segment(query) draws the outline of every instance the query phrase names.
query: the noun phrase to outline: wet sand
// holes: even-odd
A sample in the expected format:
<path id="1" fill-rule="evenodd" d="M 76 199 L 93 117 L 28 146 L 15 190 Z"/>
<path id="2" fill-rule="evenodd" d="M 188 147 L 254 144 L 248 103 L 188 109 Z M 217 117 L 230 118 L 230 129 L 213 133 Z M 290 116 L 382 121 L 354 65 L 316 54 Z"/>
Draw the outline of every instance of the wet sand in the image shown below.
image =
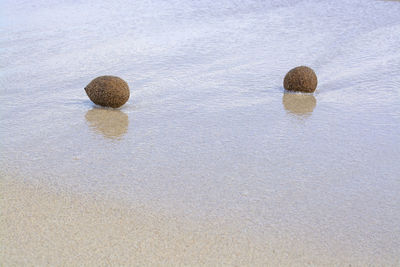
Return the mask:
<path id="1" fill-rule="evenodd" d="M 157 1 L 42 1 L 30 6 L 24 1 L 0 1 L 0 50 L 5 52 L 1 60 L 0 87 L 0 212 L 0 266 L 39 265 L 183 265 L 358 266 L 400 266 L 400 164 L 400 72 L 400 38 L 399 1 L 322 1 L 171 1 L 167 4 Z M 107 74 L 119 76 L 128 82 L 133 97 L 119 111 L 94 107 L 83 89 L 94 77 Z M 307 65 L 315 69 L 320 83 L 314 95 L 290 94 L 283 91 L 282 81 L 287 71 L 298 65 Z"/>
<path id="2" fill-rule="evenodd" d="M 366 264 L 390 266 L 395 264 L 376 258 L 376 262 L 369 259 L 344 258 L 339 254 L 323 254 L 322 246 L 318 249 L 301 245 L 298 241 L 270 238 L 266 239 L 265 235 L 257 236 L 241 231 L 240 222 L 208 221 L 193 221 L 187 218 L 156 212 L 150 207 L 136 206 L 118 201 L 103 199 L 94 196 L 73 194 L 65 192 L 56 192 L 42 186 L 17 182 L 7 179 L 1 179 L 1 256 L 3 266 L 30 265 L 42 266 L 81 265 L 101 266 L 106 265 L 195 265 L 260 266 L 348 266 L 362 266 Z"/>
<path id="3" fill-rule="evenodd" d="M 215 264 L 234 265 L 239 264 L 260 265 L 284 262 L 289 263 L 295 259 L 283 259 L 275 254 L 267 245 L 258 243 L 247 236 L 237 233 L 235 229 L 226 225 L 215 223 L 204 225 L 168 215 L 157 214 L 143 207 L 132 207 L 119 202 L 102 200 L 91 197 L 52 192 L 42 187 L 3 180 L 1 182 L 1 222 L 2 228 L 1 239 L 2 264 L 6 266 L 21 265 L 122 265 L 132 264 L 139 265 L 203 265 Z"/>
<path id="4" fill-rule="evenodd" d="M 178 218 L 154 213 L 142 207 L 131 207 L 117 202 L 101 200 L 93 198 L 52 192 L 43 188 L 25 184 L 19 184 L 1 180 L 1 191 L 2 259 L 4 266 L 23 265 L 121 265 L 134 264 L 141 265 L 214 264 L 218 263 L 230 265 L 239 264 L 262 264 L 268 262 L 278 263 L 279 259 L 263 246 L 239 234 L 233 234 L 231 229 L 217 225 L 201 225 Z"/>

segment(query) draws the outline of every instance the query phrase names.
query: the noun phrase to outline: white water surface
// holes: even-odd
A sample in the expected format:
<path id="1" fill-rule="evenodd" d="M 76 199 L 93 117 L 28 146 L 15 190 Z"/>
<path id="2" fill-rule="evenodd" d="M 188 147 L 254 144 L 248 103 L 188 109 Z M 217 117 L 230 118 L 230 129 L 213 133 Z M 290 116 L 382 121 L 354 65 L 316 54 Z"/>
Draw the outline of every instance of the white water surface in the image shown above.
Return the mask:
<path id="1" fill-rule="evenodd" d="M 161 209 L 173 212 L 180 211 L 195 218 L 218 217 L 246 221 L 243 230 L 291 238 L 309 246 L 324 247 L 346 259 L 366 259 L 371 263 L 400 264 L 400 2 L 364 0 L 246 1 L 124 1 L 78 1 L 66 0 L 16 1 L 2 0 L 0 7 L 0 176 L 32 182 L 41 182 L 63 190 L 94 193 L 99 192 L 138 203 L 154 203 Z M 104 109 L 92 104 L 83 89 L 92 79 L 101 75 L 116 75 L 126 80 L 131 88 L 131 100 L 119 110 Z M 290 94 L 283 92 L 282 81 L 287 71 L 298 65 L 308 65 L 316 71 L 319 82 L 317 90 L 313 95 Z"/>

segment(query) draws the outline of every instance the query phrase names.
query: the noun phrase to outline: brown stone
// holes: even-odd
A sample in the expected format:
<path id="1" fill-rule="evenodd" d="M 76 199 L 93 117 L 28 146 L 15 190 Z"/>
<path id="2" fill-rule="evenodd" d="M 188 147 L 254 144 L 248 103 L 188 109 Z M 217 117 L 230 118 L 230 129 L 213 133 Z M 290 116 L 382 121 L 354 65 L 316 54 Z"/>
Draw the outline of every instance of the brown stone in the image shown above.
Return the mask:
<path id="1" fill-rule="evenodd" d="M 289 71 L 285 76 L 283 84 L 285 89 L 291 91 L 295 91 L 311 93 L 314 92 L 317 86 L 318 80 L 317 82 L 317 77 L 315 73 L 311 68 L 304 66 L 299 66 Z"/>
<path id="2" fill-rule="evenodd" d="M 91 101 L 98 105 L 108 107 L 117 108 L 125 104 L 128 100 L 130 95 L 130 91 L 128 85 L 125 81 L 118 77 L 112 76 L 100 76 L 91 81 L 85 88 L 87 94 Z"/>

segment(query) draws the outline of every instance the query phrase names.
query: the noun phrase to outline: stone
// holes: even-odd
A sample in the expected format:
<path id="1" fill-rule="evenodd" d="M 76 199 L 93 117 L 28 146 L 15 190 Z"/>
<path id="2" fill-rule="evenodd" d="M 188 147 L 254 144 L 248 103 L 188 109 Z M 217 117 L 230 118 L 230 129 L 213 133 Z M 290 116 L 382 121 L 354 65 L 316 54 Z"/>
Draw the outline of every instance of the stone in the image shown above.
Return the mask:
<path id="1" fill-rule="evenodd" d="M 317 86 L 318 80 L 317 82 L 317 77 L 314 71 L 310 68 L 306 66 L 299 66 L 289 71 L 286 75 L 284 79 L 283 85 L 286 90 L 290 91 L 294 91 L 310 93 L 314 92 Z"/>
<path id="2" fill-rule="evenodd" d="M 122 106 L 128 101 L 130 94 L 129 86 L 125 81 L 118 77 L 114 76 L 100 76 L 91 81 L 85 88 L 87 94 L 91 101 L 98 105 L 108 107 L 117 108 Z"/>

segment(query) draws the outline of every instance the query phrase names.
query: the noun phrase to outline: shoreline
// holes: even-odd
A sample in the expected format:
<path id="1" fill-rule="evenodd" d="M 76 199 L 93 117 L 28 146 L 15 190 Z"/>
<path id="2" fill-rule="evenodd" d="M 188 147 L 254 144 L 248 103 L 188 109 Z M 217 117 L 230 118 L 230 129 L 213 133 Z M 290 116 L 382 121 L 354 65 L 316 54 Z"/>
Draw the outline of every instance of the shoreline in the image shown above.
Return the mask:
<path id="1" fill-rule="evenodd" d="M 344 265 L 361 266 L 366 264 L 391 266 L 391 263 L 377 257 L 372 263 L 369 257 L 363 259 L 347 258 L 342 255 L 329 255 L 311 244 L 306 245 L 299 241 L 264 235 L 257 236 L 241 231 L 241 222 L 205 221 L 196 221 L 180 216 L 176 216 L 156 211 L 150 207 L 136 206 L 118 201 L 103 199 L 90 195 L 76 195 L 65 192 L 55 192 L 42 185 L 34 185 L 1 178 L 0 182 L 1 194 L 1 258 L 4 266 L 19 265 L 128 265 L 219 265 L 230 266 L 234 265 L 255 266 L 302 266 L 307 265 L 330 266 L 340 266 Z"/>
<path id="2" fill-rule="evenodd" d="M 132 264 L 139 265 L 204 265 L 213 264 L 234 265 L 239 263 L 246 265 L 262 265 L 268 263 L 280 263 L 279 257 L 275 257 L 273 251 L 267 251 L 265 244 L 260 244 L 239 233 L 233 233 L 234 230 L 225 225 L 206 225 L 164 214 L 157 214 L 147 208 L 128 206 L 121 202 L 104 200 L 49 191 L 43 186 L 37 186 L 1 179 L 1 206 L 2 211 L 1 222 L 2 227 L 1 254 L 2 263 L 6 266 L 26 264 L 33 265 L 124 265 Z"/>

